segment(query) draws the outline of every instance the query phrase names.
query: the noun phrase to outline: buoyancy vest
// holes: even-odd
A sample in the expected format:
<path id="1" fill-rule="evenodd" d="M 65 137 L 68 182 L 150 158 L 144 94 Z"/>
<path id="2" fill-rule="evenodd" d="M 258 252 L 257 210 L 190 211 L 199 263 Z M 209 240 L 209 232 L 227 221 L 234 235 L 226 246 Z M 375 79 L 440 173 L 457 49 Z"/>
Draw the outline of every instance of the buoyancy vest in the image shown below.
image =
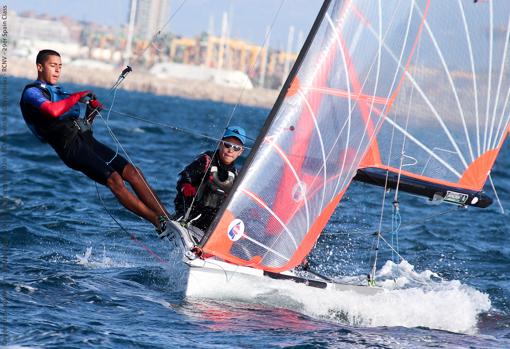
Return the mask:
<path id="1" fill-rule="evenodd" d="M 225 173 L 223 173 L 224 180 L 220 179 L 219 169 L 218 165 L 214 164 L 210 166 L 210 168 L 206 177 L 204 185 L 202 186 L 197 194 L 197 199 L 203 207 L 218 208 L 222 204 L 224 200 L 228 195 L 233 185 L 237 175 L 237 172 L 233 166 L 229 170 L 222 169 L 227 172 L 225 177 Z M 205 166 L 209 167 L 210 157 L 207 165 Z"/>
<path id="2" fill-rule="evenodd" d="M 23 101 L 23 95 L 27 89 L 34 87 L 40 89 L 47 98 L 52 102 L 57 102 L 69 97 L 70 94 L 65 92 L 60 86 L 46 84 L 39 81 L 36 81 L 25 86 L 20 104 L 23 117 L 28 127 L 37 138 L 43 142 L 51 142 L 52 138 L 60 138 L 74 135 L 76 131 L 81 129 L 80 117 L 84 117 L 86 110 L 86 106 L 81 103 L 77 103 L 65 113 L 56 118 L 50 118 L 43 116 L 39 110 Z"/>

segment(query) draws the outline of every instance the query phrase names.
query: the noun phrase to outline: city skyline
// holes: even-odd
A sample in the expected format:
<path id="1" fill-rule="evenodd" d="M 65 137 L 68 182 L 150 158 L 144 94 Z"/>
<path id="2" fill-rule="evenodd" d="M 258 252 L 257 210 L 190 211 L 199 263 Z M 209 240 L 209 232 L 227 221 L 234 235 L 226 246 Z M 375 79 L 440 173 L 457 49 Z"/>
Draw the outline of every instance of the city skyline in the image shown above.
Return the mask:
<path id="1" fill-rule="evenodd" d="M 164 20 L 168 24 L 164 29 L 178 35 L 191 36 L 196 36 L 203 32 L 210 31 L 217 35 L 221 35 L 221 21 L 224 13 L 228 13 L 231 21 L 231 37 L 247 40 L 259 45 L 263 45 L 267 29 L 271 24 L 280 6 L 281 8 L 271 32 L 270 46 L 279 49 L 284 49 L 287 45 L 287 40 L 289 33 L 289 29 L 292 25 L 295 29 L 293 51 L 298 50 L 302 40 L 308 31 L 321 5 L 321 1 L 315 0 L 289 0 L 285 1 L 265 0 L 245 0 L 241 1 L 231 0 L 170 0 L 170 16 Z M 99 0 L 89 0 L 86 4 L 76 1 L 46 0 L 44 9 L 40 6 L 40 2 L 35 0 L 16 1 L 7 0 L 8 10 L 17 12 L 32 11 L 38 14 L 44 14 L 55 17 L 68 16 L 78 20 L 99 23 L 115 27 L 119 27 L 128 23 L 130 0 L 103 1 Z"/>

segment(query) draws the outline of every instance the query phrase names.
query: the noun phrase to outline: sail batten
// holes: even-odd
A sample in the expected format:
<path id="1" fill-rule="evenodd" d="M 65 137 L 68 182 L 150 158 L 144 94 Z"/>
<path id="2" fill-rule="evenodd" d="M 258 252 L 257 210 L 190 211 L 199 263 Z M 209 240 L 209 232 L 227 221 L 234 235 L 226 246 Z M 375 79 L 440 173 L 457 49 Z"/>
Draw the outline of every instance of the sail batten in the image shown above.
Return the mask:
<path id="1" fill-rule="evenodd" d="M 386 118 L 386 122 L 390 123 L 393 127 L 404 135 L 409 140 L 413 142 L 428 153 L 432 157 L 440 163 L 447 169 L 452 173 L 460 179 L 462 175 L 439 156 L 431 149 L 421 142 L 410 133 L 404 128 L 390 118 Z"/>
<path id="2" fill-rule="evenodd" d="M 490 106 L 491 98 L 492 77 L 493 61 L 493 30 L 489 30 L 489 47 L 488 54 L 489 52 L 488 63 L 488 69 L 487 80 L 488 78 L 487 88 L 488 92 L 487 93 L 486 109 L 485 116 L 484 139 L 483 143 L 484 145 L 484 149 L 487 149 L 487 137 L 489 117 Z M 493 6 L 492 2 L 489 2 L 489 28 L 493 29 Z"/>
<path id="3" fill-rule="evenodd" d="M 299 247 L 298 246 L 298 245 L 292 234 L 286 225 L 281 219 L 264 201 L 259 198 L 253 193 L 252 193 L 246 189 L 243 189 L 244 194 L 245 193 L 259 204 L 261 205 L 261 207 L 271 214 L 271 216 L 275 218 L 289 236 L 291 242 L 294 244 L 295 248 Z"/>
<path id="4" fill-rule="evenodd" d="M 464 8 L 461 1 L 458 1 L 459 7 L 460 15 L 462 19 L 464 32 L 465 32 L 469 58 L 470 60 L 469 65 L 471 70 L 474 96 L 474 102 L 476 130 L 476 134 L 477 156 L 480 156 L 480 145 L 479 122 L 479 113 L 478 98 L 476 74 L 472 44 L 469 32 L 468 25 L 465 13 Z"/>
<path id="5" fill-rule="evenodd" d="M 364 161 L 363 167 L 395 168 L 398 172 L 401 157 L 405 154 L 418 160 L 414 167 L 406 169 L 417 179 L 425 176 L 430 183 L 445 183 L 449 186 L 480 192 L 507 135 L 506 130 L 510 121 L 507 108 L 510 89 L 510 80 L 507 75 L 510 26 L 510 3 L 502 1 L 492 1 L 488 3 L 470 3 L 466 1 L 450 2 L 430 1 L 430 8 L 424 28 L 427 34 L 420 39 L 420 52 L 414 56 L 410 68 L 406 69 L 403 90 L 396 99 L 396 108 L 386 113 L 385 123 L 377 139 L 385 160 L 382 164 L 372 161 Z M 426 15 L 425 2 L 414 1 L 415 12 Z M 391 144 L 405 144 L 406 139 L 411 141 L 403 149 L 393 150 Z M 405 107 L 412 112 L 408 126 L 404 114 Z M 390 135 L 396 129 L 401 135 L 390 142 Z M 396 61 L 396 55 L 390 52 L 390 57 Z M 450 23 L 445 28 L 445 19 Z M 417 92 L 413 100 L 412 95 Z"/>
<path id="6" fill-rule="evenodd" d="M 495 0 L 489 3 L 466 1 L 415 0 L 411 1 L 327 0 L 324 4 L 280 94 L 225 205 L 201 245 L 203 251 L 230 262 L 274 272 L 287 270 L 298 265 L 313 247 L 354 177 L 378 185 L 388 185 L 436 200 L 486 207 L 492 200 L 480 192 L 509 130 L 510 77 L 506 77 L 510 34 L 510 2 Z"/>
<path id="7" fill-rule="evenodd" d="M 475 159 L 473 151 L 469 134 L 467 129 L 466 122 L 466 118 L 458 95 L 456 86 L 449 68 L 441 49 L 430 27 L 425 20 L 425 27 L 429 36 L 430 36 L 432 42 L 440 60 L 441 64 L 443 68 L 454 97 L 456 105 L 457 106 L 467 142 L 468 143 L 469 153 L 471 161 Z M 464 158 L 462 162 L 465 162 L 466 167 L 468 166 L 466 161 Z"/>
<path id="8" fill-rule="evenodd" d="M 398 8 L 409 8 L 398 1 L 393 2 L 398 6 L 387 13 L 381 3 L 373 7 L 369 1 L 337 1 L 325 2 L 303 49 L 254 148 L 253 152 L 221 216 L 209 233 L 202 247 L 204 251 L 229 261 L 272 271 L 287 270 L 300 263 L 313 246 L 355 174 L 369 148 L 375 159 L 380 152 L 373 142 L 382 124 L 381 116 L 376 113 L 377 106 L 386 107 L 395 87 L 405 76 L 384 51 L 382 39 L 396 36 L 399 31 Z M 392 48 L 401 53 L 406 63 L 412 53 L 404 40 L 398 39 Z M 377 31 L 376 38 L 368 33 L 368 25 L 374 25 Z M 244 230 L 240 238 L 237 234 L 241 225 Z M 266 246 L 280 255 L 262 249 Z M 391 15 L 391 22 L 386 21 L 386 15 Z M 281 256 L 290 256 L 287 261 Z"/>

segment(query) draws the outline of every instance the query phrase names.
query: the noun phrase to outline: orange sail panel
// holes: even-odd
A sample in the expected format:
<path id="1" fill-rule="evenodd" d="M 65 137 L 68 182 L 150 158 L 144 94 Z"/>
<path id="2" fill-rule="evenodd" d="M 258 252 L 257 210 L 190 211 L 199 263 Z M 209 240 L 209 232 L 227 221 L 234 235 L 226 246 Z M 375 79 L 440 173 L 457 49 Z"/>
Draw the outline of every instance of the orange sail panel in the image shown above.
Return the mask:
<path id="1" fill-rule="evenodd" d="M 377 145 L 380 157 L 376 158 L 369 153 L 361 163 L 366 175 L 375 174 L 373 168 L 389 171 L 388 175 L 399 173 L 422 186 L 457 188 L 461 192 L 480 194 L 507 135 L 510 117 L 509 97 L 510 93 L 510 2 L 502 0 L 492 1 L 418 1 L 411 8 L 412 16 L 425 18 L 423 28 L 415 49 L 405 70 L 405 75 L 393 98 L 393 104 L 390 110 L 379 105 L 373 110 L 384 119 L 384 123 L 373 144 Z M 398 60 L 398 54 L 390 54 L 393 60 Z M 371 27 L 373 33 L 377 28 L 372 22 Z M 381 50 L 388 50 L 384 44 Z"/>
<path id="2" fill-rule="evenodd" d="M 271 111 L 242 172 L 225 206 L 201 246 L 204 252 L 234 263 L 276 272 L 280 272 L 295 267 L 308 255 L 345 192 L 366 154 L 379 161 L 380 151 L 375 141 L 377 133 L 405 76 L 405 66 L 411 59 L 424 24 L 424 16 L 415 12 L 412 2 L 385 0 L 384 5 L 371 1 L 332 1 L 325 1 L 319 14 L 275 105 Z"/>

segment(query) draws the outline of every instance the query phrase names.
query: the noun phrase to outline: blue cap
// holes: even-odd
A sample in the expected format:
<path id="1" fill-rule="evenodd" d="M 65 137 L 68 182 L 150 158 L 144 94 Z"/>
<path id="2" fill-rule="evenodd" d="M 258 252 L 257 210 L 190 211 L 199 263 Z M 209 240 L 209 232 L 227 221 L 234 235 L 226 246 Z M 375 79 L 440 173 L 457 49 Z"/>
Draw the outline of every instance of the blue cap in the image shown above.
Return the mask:
<path id="1" fill-rule="evenodd" d="M 222 138 L 222 139 L 230 137 L 234 137 L 236 138 L 244 145 L 246 141 L 246 134 L 245 130 L 241 127 L 237 126 L 231 126 L 226 129 L 226 130 Z"/>

